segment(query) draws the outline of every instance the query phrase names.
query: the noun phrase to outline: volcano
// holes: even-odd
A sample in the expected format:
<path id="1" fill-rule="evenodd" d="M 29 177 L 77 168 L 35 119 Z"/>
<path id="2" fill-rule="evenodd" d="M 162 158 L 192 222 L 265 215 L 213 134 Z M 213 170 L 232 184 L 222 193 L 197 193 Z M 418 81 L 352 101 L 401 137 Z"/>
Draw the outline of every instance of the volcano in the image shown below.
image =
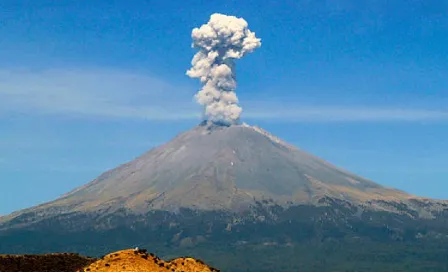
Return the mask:
<path id="1" fill-rule="evenodd" d="M 408 241 L 440 241 L 448 236 L 446 225 L 448 202 L 421 198 L 383 186 L 339 168 L 299 149 L 258 127 L 244 124 L 227 126 L 205 122 L 179 135 L 167 143 L 151 150 L 132 161 L 106 172 L 91 182 L 53 201 L 0 218 L 0 250 L 21 252 L 25 249 L 32 252 L 72 250 L 92 255 L 137 245 L 159 249 L 161 256 L 170 248 L 182 254 L 186 250 L 200 250 L 200 257 L 219 267 L 225 267 L 230 263 L 221 261 L 222 249 L 231 246 L 234 253 L 248 246 L 260 247 L 267 251 L 274 245 L 287 252 L 304 243 L 323 243 L 336 240 L 352 245 L 353 241 L 373 242 Z M 244 271 L 265 271 L 263 267 L 274 269 L 268 265 L 260 266 L 252 265 Z"/>
<path id="2" fill-rule="evenodd" d="M 241 211 L 249 208 L 259 201 L 269 201 L 282 206 L 288 206 L 300 204 L 318 204 L 320 199 L 327 197 L 369 206 L 372 208 L 385 209 L 374 205 L 386 201 L 410 204 L 415 197 L 398 190 L 385 187 L 336 167 L 285 142 L 261 128 L 244 124 L 228 126 L 205 122 L 200 125 L 179 135 L 169 142 L 146 153 L 132 161 L 106 172 L 88 184 L 77 189 L 52 202 L 34 208 L 10 215 L 9 220 L 31 211 L 35 212 L 44 218 L 62 213 L 107 211 L 112 212 L 123 208 L 136 213 L 144 213 L 150 210 L 162 210 L 176 212 L 183 208 L 206 210 Z"/>

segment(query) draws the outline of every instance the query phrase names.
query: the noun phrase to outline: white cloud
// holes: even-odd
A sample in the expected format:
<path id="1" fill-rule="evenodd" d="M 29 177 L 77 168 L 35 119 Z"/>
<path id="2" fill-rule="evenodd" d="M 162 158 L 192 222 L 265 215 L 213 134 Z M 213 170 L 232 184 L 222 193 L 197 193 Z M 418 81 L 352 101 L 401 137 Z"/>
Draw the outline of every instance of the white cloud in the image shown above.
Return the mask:
<path id="1" fill-rule="evenodd" d="M 116 70 L 92 69 L 72 69 L 70 70 L 47 70 L 41 71 L 19 70 L 0 70 L 0 112 L 16 111 L 21 112 L 90 116 L 144 118 L 155 120 L 188 119 L 198 117 L 195 113 L 196 107 L 191 98 L 192 94 L 155 78 L 142 74 Z"/>
<path id="2" fill-rule="evenodd" d="M 30 70 L 0 70 L 0 116 L 12 112 L 23 112 L 31 114 L 41 114 L 70 115 L 87 117 L 122 118 L 158 120 L 194 120 L 200 118 L 201 108 L 193 102 L 194 88 L 174 86 L 162 80 L 140 73 L 119 70 L 105 69 L 59 69 L 34 71 Z M 266 120 L 290 122 L 370 122 L 413 121 L 448 121 L 448 111 L 417 109 L 403 109 L 375 107 L 346 107 L 324 106 L 309 106 L 271 101 L 248 101 L 243 103 L 243 119 Z"/>
<path id="3" fill-rule="evenodd" d="M 248 109 L 244 117 L 251 119 L 258 119 L 291 122 L 384 122 L 405 121 L 409 122 L 424 121 L 448 121 L 448 111 L 409 109 L 380 108 L 372 107 L 311 107 L 294 107 L 297 109 L 292 109 L 285 106 L 278 105 L 278 106 L 260 109 L 256 106 L 252 109 Z"/>

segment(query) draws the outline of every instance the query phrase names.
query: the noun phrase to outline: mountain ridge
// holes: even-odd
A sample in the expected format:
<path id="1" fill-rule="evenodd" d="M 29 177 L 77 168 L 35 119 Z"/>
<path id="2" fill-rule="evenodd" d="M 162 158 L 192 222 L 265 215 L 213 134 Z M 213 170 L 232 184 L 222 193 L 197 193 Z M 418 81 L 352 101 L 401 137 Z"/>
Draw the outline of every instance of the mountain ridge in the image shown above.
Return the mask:
<path id="1" fill-rule="evenodd" d="M 406 204 L 423 217 L 433 218 L 433 212 L 441 209 L 448 202 L 414 196 L 399 190 L 383 186 L 339 168 L 288 143 L 259 127 L 246 124 L 227 126 L 204 122 L 190 130 L 179 134 L 170 141 L 152 149 L 132 160 L 102 174 L 92 181 L 68 193 L 53 201 L 0 217 L 0 229 L 2 224 L 27 213 L 36 213 L 35 218 L 43 218 L 63 213 L 80 212 L 93 212 L 106 209 L 113 212 L 122 208 L 138 214 L 153 210 L 163 210 L 175 212 L 182 208 L 202 210 L 245 211 L 257 201 L 268 200 L 285 207 L 301 204 L 321 205 L 319 200 L 325 197 L 345 200 L 367 208 L 395 212 L 393 207 L 383 205 L 382 201 L 387 201 Z M 429 202 L 434 205 L 430 209 L 416 207 L 412 201 Z"/>

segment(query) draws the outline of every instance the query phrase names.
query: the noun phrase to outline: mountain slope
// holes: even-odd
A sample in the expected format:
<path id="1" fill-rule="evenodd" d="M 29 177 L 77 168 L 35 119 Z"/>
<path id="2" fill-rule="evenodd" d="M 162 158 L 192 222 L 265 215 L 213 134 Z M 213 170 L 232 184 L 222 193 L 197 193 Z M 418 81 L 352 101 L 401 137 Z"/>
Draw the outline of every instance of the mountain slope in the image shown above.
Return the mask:
<path id="1" fill-rule="evenodd" d="M 277 205 L 286 206 L 301 204 L 317 204 L 324 196 L 344 200 L 374 209 L 395 211 L 395 207 L 382 205 L 383 201 L 404 203 L 423 216 L 432 216 L 432 210 L 440 209 L 440 202 L 432 201 L 431 209 L 423 209 L 412 204 L 412 200 L 427 201 L 394 189 L 384 187 L 358 176 L 338 168 L 287 143 L 259 128 L 246 125 L 224 126 L 204 123 L 188 131 L 179 135 L 171 141 L 152 150 L 132 161 L 122 165 L 103 174 L 96 179 L 54 201 L 1 218 L 0 223 L 5 222 L 26 213 L 33 212 L 42 218 L 63 213 L 102 211 L 113 212 L 123 208 L 136 213 L 144 213 L 151 210 L 177 211 L 182 208 L 205 210 L 243 211 L 254 205 L 255 201 L 269 200 Z"/>

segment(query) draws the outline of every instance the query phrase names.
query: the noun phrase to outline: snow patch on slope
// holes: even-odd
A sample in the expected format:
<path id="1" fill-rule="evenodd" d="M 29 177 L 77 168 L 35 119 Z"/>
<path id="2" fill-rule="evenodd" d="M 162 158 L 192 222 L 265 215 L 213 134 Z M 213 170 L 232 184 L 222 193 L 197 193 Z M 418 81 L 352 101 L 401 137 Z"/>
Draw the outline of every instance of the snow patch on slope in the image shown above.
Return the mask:
<path id="1" fill-rule="evenodd" d="M 261 134 L 266 137 L 272 141 L 289 149 L 292 150 L 297 148 L 287 143 L 279 138 L 275 136 L 263 129 L 259 127 L 255 126 L 251 126 L 246 123 L 243 123 L 242 126 L 245 127 L 249 128 Z"/>

